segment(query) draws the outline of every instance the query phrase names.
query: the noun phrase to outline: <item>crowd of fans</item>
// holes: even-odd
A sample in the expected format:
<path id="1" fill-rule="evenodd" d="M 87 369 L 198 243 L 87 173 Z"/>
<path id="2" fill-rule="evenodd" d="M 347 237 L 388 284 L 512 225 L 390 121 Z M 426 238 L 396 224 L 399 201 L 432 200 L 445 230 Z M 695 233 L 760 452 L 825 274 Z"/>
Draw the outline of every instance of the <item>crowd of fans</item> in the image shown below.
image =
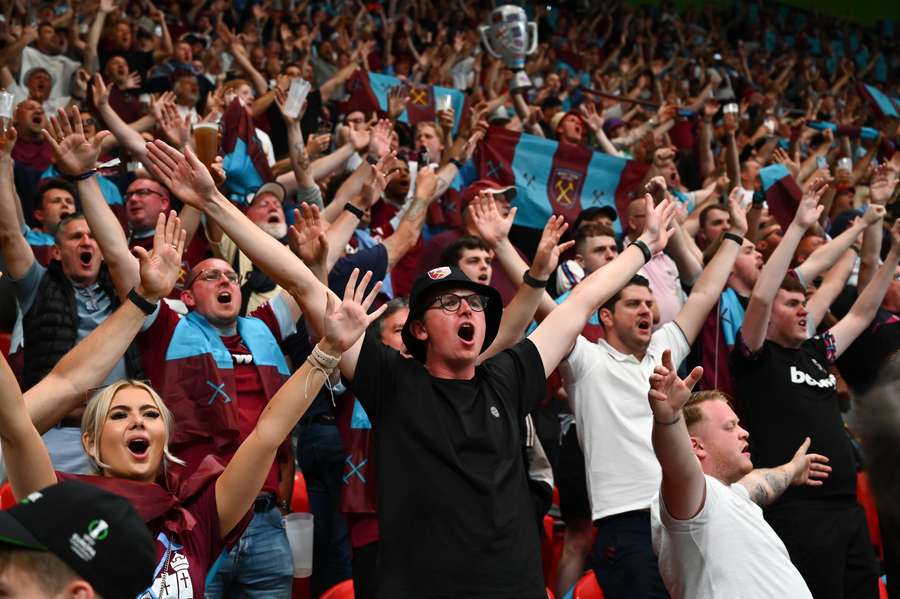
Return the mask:
<path id="1" fill-rule="evenodd" d="M 34 597 L 290 597 L 294 571 L 282 517 L 290 511 L 295 469 L 302 471 L 314 517 L 312 596 L 352 577 L 356 597 L 561 598 L 590 569 L 607 597 L 878 597 L 880 577 L 897 586 L 896 434 L 900 328 L 900 55 L 892 22 L 866 27 L 771 3 L 751 2 L 687 12 L 615 2 L 523 3 L 540 36 L 524 67 L 533 87 L 512 89 L 513 72 L 484 49 L 478 27 L 489 22 L 494 3 L 426 0 L 343 1 L 9 0 L 0 25 L 0 228 L 2 315 L 10 346 L 0 365 L 0 433 L 5 476 L 20 504 L 0 516 L 0 591 L 28 589 Z M 484 146 L 505 131 L 556 141 L 556 157 L 606 155 L 629 162 L 614 202 L 585 197 L 571 174 L 565 209 L 534 230 L 516 218 L 527 210 L 550 214 L 557 204 L 483 168 Z M 856 488 L 870 455 L 885 526 L 877 556 Z M 541 561 L 542 520 L 551 508 L 565 532 L 560 562 L 547 571 Z M 462 91 L 463 104 L 434 106 L 428 119 L 412 108 L 434 86 Z M 376 73 L 397 80 L 374 112 L 364 93 Z M 301 77 L 312 85 L 300 113 L 291 110 L 292 84 Z"/>

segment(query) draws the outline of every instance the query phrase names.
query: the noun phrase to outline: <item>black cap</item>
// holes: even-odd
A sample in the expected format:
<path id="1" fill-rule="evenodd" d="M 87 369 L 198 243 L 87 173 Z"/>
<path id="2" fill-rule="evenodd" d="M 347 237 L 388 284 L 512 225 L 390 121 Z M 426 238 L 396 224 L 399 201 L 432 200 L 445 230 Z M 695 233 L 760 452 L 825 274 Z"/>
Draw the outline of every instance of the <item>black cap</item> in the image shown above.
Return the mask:
<path id="1" fill-rule="evenodd" d="M 607 206 L 594 206 L 583 209 L 577 216 L 572 228 L 573 234 L 584 221 L 589 221 L 601 216 L 605 216 L 614 222 L 618 219 L 616 210 L 611 206 L 605 205 Z"/>
<path id="2" fill-rule="evenodd" d="M 150 586 L 156 561 L 154 542 L 148 529 L 135 510 L 124 498 L 84 482 L 71 479 L 31 494 L 18 505 L 0 513 L 0 543 L 25 549 L 49 552 L 59 558 L 92 585 L 98 593 L 107 598 L 132 599 Z"/>
<path id="3" fill-rule="evenodd" d="M 414 283 L 410 296 L 408 316 L 401 333 L 404 344 L 408 353 L 424 364 L 426 356 L 426 347 L 424 343 L 413 336 L 411 330 L 411 323 L 421 317 L 427 307 L 426 300 L 430 294 L 439 289 L 452 287 L 469 289 L 489 298 L 485 308 L 485 316 L 486 328 L 484 341 L 480 351 L 484 351 L 492 343 L 498 332 L 503 310 L 502 298 L 496 289 L 473 281 L 457 268 L 443 266 L 431 270 L 419 276 Z"/>

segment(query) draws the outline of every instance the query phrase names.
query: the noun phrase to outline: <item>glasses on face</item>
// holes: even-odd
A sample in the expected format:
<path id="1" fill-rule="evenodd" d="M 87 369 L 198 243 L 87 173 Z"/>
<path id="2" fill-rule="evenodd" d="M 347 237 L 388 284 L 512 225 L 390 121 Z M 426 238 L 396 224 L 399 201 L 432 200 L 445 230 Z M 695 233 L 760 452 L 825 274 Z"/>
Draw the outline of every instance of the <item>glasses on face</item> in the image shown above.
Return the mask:
<path id="1" fill-rule="evenodd" d="M 186 289 L 188 289 L 194 281 L 199 280 L 210 282 L 218 281 L 223 275 L 229 283 L 238 284 L 240 279 L 237 273 L 233 271 L 225 271 L 218 269 L 203 269 L 189 278 L 184 287 Z"/>
<path id="2" fill-rule="evenodd" d="M 163 198 L 163 194 L 157 191 L 147 188 L 142 188 L 140 189 L 130 190 L 125 193 L 125 198 L 126 200 L 136 195 L 142 198 L 151 195 L 157 195 Z"/>
<path id="3" fill-rule="evenodd" d="M 488 302 L 489 297 L 479 294 L 472 294 L 464 296 L 452 293 L 447 293 L 439 296 L 434 300 L 434 304 L 426 309 L 434 309 L 440 307 L 445 311 L 451 313 L 457 312 L 464 299 L 471 310 L 477 312 L 483 312 Z"/>
<path id="4" fill-rule="evenodd" d="M 86 118 L 81 120 L 84 127 L 94 127 L 95 125 L 95 121 L 91 118 Z"/>

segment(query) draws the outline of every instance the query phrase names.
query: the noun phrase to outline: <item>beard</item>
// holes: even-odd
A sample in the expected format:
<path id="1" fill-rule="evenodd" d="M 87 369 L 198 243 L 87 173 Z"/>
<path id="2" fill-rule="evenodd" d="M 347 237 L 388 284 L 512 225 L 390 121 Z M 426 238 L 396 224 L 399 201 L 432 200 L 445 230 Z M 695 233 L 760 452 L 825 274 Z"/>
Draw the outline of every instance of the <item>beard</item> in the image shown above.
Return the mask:
<path id="1" fill-rule="evenodd" d="M 258 225 L 262 230 L 277 240 L 281 240 L 287 236 L 288 225 L 283 222 L 274 223 L 264 222 Z"/>

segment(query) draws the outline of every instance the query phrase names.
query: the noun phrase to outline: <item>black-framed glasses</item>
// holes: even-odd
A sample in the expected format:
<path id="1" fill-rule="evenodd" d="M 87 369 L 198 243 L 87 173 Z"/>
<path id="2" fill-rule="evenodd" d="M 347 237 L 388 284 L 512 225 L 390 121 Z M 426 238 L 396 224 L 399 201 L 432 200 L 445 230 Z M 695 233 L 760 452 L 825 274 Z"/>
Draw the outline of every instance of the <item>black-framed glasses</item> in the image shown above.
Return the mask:
<path id="1" fill-rule="evenodd" d="M 134 196 L 145 197 L 151 195 L 157 195 L 164 198 L 164 194 L 152 189 L 146 188 L 134 189 L 136 190 L 127 191 L 124 195 L 126 200 Z"/>
<path id="2" fill-rule="evenodd" d="M 202 269 L 190 277 L 186 282 L 183 289 L 188 289 L 192 284 L 195 281 L 199 279 L 208 282 L 217 281 L 224 275 L 229 283 L 238 284 L 240 280 L 239 275 L 233 271 L 225 271 L 218 269 Z"/>
<path id="3" fill-rule="evenodd" d="M 480 294 L 472 294 L 464 296 L 453 293 L 447 293 L 436 297 L 433 304 L 425 309 L 434 309 L 439 307 L 449 313 L 453 313 L 457 312 L 463 300 L 465 300 L 470 309 L 476 312 L 483 312 L 489 300 L 487 296 Z"/>
<path id="4" fill-rule="evenodd" d="M 82 125 L 86 127 L 92 127 L 96 125 L 96 124 L 93 118 L 84 118 L 86 119 L 82 119 Z"/>

